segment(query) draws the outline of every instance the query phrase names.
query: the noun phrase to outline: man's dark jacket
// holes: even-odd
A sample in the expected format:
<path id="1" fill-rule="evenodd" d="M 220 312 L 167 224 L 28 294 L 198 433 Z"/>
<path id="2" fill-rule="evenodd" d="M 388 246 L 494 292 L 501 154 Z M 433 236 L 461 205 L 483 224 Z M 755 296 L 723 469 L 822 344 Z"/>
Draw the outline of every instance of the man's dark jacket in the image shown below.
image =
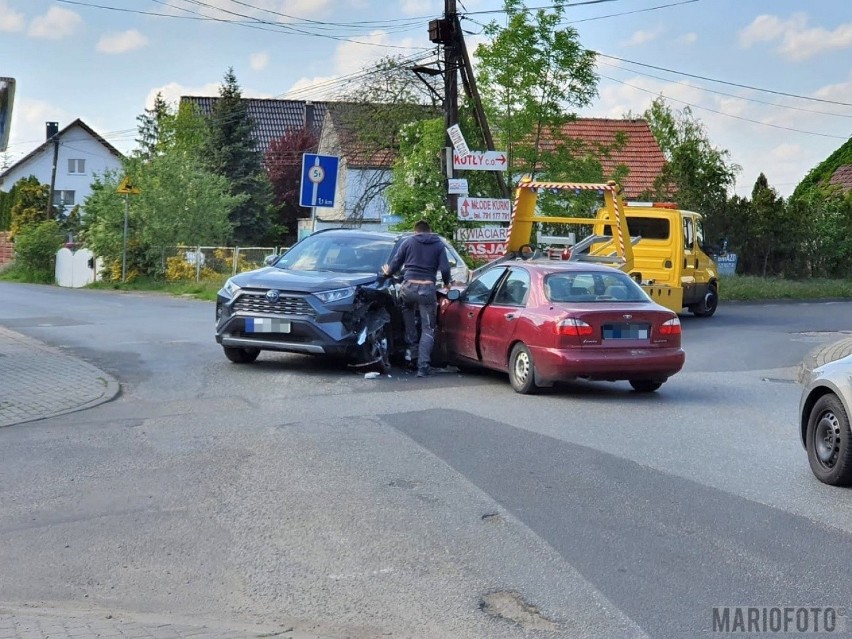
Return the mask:
<path id="1" fill-rule="evenodd" d="M 389 268 L 391 274 L 398 272 L 403 265 L 405 266 L 403 280 L 424 280 L 435 281 L 437 272 L 440 271 L 444 284 L 448 286 L 451 281 L 451 274 L 445 246 L 439 236 L 429 233 L 417 233 L 404 241 L 390 263 Z"/>

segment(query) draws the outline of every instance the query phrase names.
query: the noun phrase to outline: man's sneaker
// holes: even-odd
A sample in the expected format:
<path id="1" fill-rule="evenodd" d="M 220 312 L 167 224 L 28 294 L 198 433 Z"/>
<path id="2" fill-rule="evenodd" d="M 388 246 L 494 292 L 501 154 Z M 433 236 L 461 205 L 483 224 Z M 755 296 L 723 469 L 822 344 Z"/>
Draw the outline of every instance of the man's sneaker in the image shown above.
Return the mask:
<path id="1" fill-rule="evenodd" d="M 431 376 L 431 368 L 429 367 L 419 367 L 417 371 L 416 377 L 420 378 L 424 377 L 428 377 Z"/>

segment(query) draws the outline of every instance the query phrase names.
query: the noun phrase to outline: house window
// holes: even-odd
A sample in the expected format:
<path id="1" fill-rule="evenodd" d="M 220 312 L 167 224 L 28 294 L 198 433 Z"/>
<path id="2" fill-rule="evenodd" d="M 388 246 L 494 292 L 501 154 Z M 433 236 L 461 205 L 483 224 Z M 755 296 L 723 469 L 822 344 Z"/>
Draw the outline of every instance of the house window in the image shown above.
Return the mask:
<path id="1" fill-rule="evenodd" d="M 85 174 L 85 159 L 68 159 L 68 174 Z"/>
<path id="2" fill-rule="evenodd" d="M 53 196 L 53 206 L 74 206 L 75 202 L 75 191 L 71 190 L 55 190 Z"/>

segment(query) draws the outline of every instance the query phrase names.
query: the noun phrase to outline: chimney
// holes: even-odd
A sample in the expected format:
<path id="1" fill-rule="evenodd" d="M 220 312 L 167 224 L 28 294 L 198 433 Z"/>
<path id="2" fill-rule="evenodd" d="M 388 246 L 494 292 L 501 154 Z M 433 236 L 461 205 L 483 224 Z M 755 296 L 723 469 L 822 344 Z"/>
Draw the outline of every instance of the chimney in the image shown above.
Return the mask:
<path id="1" fill-rule="evenodd" d="M 46 122 L 46 138 L 48 141 L 58 134 L 59 129 L 58 122 Z"/>
<path id="2" fill-rule="evenodd" d="M 306 101 L 304 109 L 304 125 L 305 129 L 309 131 L 313 131 L 316 127 L 315 122 L 315 107 L 312 101 Z"/>

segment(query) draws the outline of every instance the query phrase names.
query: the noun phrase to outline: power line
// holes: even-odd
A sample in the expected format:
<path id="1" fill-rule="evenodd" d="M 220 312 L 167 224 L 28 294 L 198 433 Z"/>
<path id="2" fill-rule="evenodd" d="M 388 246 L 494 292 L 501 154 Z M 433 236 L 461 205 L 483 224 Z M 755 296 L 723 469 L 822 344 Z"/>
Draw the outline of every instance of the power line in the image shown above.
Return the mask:
<path id="1" fill-rule="evenodd" d="M 620 0 L 584 0 L 586 1 L 572 3 L 569 5 L 552 5 L 536 7 L 528 7 L 523 10 L 527 12 L 550 9 L 567 8 L 571 8 L 580 6 L 591 5 L 613 2 Z M 504 14 L 509 12 L 505 9 L 497 9 L 493 10 L 484 10 L 464 13 L 466 15 L 475 15 Z M 687 0 L 693 2 L 698 0 Z"/>
<path id="2" fill-rule="evenodd" d="M 681 0 L 681 1 L 668 4 L 617 13 L 606 15 L 598 16 L 577 20 L 566 21 L 566 24 L 577 24 L 586 22 L 599 20 L 652 11 L 698 2 L 700 0 Z M 577 5 L 569 5 L 573 7 Z"/>
<path id="3" fill-rule="evenodd" d="M 668 100 L 680 103 L 693 108 L 711 112 L 715 114 L 763 126 L 794 132 L 804 134 L 836 139 L 845 140 L 849 138 L 841 136 L 797 129 L 773 124 L 725 113 L 708 107 L 704 107 L 671 97 L 664 96 Z M 659 95 L 661 94 L 602 74 L 599 76 L 612 81 L 652 95 Z"/>
<path id="4" fill-rule="evenodd" d="M 405 29 L 417 27 L 422 27 L 422 23 L 432 16 L 427 16 L 397 19 L 391 19 L 376 21 L 338 22 L 324 21 L 298 18 L 294 16 L 270 9 L 262 8 L 240 0 L 230 0 L 231 2 L 245 7 L 291 19 L 299 23 L 305 23 L 325 27 L 331 26 L 336 27 L 358 28 L 362 27 L 366 29 L 387 28 L 397 24 L 405 27 Z"/>
<path id="5" fill-rule="evenodd" d="M 807 113 L 852 119 L 852 115 L 843 114 L 804 108 L 756 99 L 694 85 L 687 85 L 701 91 L 765 105 L 788 109 Z M 655 75 L 600 61 L 599 63 L 614 69 L 626 71 L 665 82 L 672 82 L 672 80 Z"/>
<path id="6" fill-rule="evenodd" d="M 320 37 L 357 44 L 382 48 L 412 50 L 419 47 L 394 45 L 371 42 L 366 42 L 345 37 L 313 32 L 293 27 L 285 23 L 266 21 L 244 16 L 249 22 L 219 18 L 212 16 L 206 16 L 185 8 L 169 5 L 173 9 L 186 11 L 195 15 L 186 16 L 116 7 L 77 0 L 55 0 L 60 3 L 112 11 L 176 19 L 206 21 L 211 21 L 236 25 L 266 31 L 278 33 L 290 33 L 315 37 Z M 266 25 L 278 28 L 265 28 L 260 25 Z M 217 9 L 209 5 L 205 5 L 212 9 Z M 196 4 L 203 5 L 204 3 L 196 2 Z M 242 14 L 233 14 L 239 16 Z"/>
<path id="7" fill-rule="evenodd" d="M 852 103 L 848 103 L 818 98 L 804 96 L 775 90 L 762 88 L 708 77 L 675 70 L 649 64 L 629 60 L 595 51 L 591 51 L 596 55 L 626 63 L 684 76 L 692 78 L 746 89 L 805 100 L 835 105 L 852 107 Z"/>

